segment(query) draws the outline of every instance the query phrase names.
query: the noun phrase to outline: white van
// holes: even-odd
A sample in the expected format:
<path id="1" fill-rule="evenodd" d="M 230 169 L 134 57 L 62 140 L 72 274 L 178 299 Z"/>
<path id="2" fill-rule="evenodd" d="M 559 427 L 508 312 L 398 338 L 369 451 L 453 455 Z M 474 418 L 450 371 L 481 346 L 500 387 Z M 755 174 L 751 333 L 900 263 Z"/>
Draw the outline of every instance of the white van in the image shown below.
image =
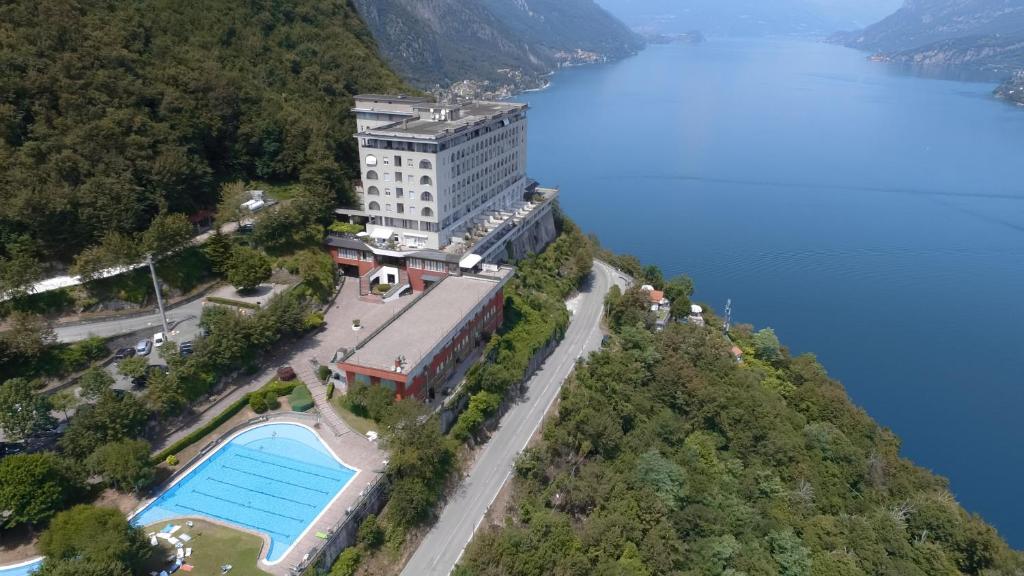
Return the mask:
<path id="1" fill-rule="evenodd" d="M 154 347 L 160 347 L 165 341 L 164 335 L 162 332 L 154 333 L 153 339 L 153 343 Z"/>

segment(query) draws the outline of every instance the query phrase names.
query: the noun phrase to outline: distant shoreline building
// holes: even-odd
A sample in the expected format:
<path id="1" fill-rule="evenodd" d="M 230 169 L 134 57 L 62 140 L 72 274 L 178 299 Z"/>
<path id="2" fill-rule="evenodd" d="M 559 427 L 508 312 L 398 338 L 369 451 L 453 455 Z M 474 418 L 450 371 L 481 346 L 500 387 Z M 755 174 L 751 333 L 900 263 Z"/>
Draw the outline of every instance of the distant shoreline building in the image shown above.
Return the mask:
<path id="1" fill-rule="evenodd" d="M 397 292 L 382 295 L 387 299 L 406 290 L 421 291 L 442 277 L 474 271 L 483 263 L 499 264 L 539 251 L 556 237 L 552 207 L 559 191 L 540 187 L 526 176 L 527 104 L 476 101 L 457 104 L 440 104 L 421 97 L 369 94 L 356 96 L 353 110 L 356 119 L 361 181 L 354 183 L 360 206 L 336 210 L 339 219 L 364 226 L 366 231 L 356 234 L 331 234 L 326 241 L 336 262 L 346 275 L 360 278 L 361 294 L 370 294 L 374 286 L 384 283 Z"/>

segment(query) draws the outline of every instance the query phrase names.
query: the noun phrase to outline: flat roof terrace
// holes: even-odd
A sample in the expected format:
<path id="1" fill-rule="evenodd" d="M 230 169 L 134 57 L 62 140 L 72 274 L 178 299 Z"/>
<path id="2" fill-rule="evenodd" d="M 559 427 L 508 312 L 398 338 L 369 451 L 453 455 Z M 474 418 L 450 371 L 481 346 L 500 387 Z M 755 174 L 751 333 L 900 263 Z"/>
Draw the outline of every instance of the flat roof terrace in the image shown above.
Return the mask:
<path id="1" fill-rule="evenodd" d="M 460 276 L 449 276 L 442 279 L 408 309 L 344 360 L 343 363 L 385 371 L 393 371 L 396 358 L 400 355 L 405 357 L 405 369 L 402 373 L 407 374 L 444 343 L 451 333 L 459 327 L 470 313 L 494 295 L 513 275 L 514 270 L 509 267 L 501 267 L 494 270 Z"/>
<path id="2" fill-rule="evenodd" d="M 526 110 L 529 106 L 519 103 L 485 102 L 472 102 L 458 107 L 456 119 L 444 120 L 434 120 L 428 117 L 422 117 L 423 112 L 428 106 L 418 106 L 417 110 L 421 110 L 421 118 L 414 120 L 407 120 L 365 131 L 359 133 L 359 135 L 382 137 L 404 137 L 438 139 L 453 134 L 477 124 L 485 122 L 515 112 Z"/>

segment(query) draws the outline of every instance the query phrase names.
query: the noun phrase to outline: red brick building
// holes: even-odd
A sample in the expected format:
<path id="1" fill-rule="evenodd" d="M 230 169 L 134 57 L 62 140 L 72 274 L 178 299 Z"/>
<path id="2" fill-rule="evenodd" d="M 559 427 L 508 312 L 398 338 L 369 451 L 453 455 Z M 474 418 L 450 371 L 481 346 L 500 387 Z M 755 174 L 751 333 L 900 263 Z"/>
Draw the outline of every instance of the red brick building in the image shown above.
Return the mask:
<path id="1" fill-rule="evenodd" d="M 489 270 L 478 273 L 453 275 L 441 273 L 433 280 L 424 280 L 434 271 L 424 271 L 420 278 L 430 289 L 401 314 L 361 344 L 337 364 L 348 383 L 359 383 L 385 386 L 394 392 L 396 397 L 429 397 L 438 393 L 457 365 L 467 358 L 472 350 L 485 342 L 503 322 L 504 286 L 513 274 L 513 268 L 488 266 Z"/>

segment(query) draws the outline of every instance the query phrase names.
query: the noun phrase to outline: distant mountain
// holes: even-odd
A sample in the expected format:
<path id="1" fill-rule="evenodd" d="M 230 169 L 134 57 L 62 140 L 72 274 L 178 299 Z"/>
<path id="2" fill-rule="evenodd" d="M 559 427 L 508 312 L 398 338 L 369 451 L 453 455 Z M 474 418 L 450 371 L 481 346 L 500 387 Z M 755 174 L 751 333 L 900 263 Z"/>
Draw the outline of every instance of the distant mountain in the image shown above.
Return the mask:
<path id="1" fill-rule="evenodd" d="M 989 71 L 1006 71 L 1024 68 L 1024 0 L 907 0 L 899 10 L 890 16 L 862 30 L 837 34 L 832 40 L 845 45 L 874 52 L 881 57 L 892 61 L 934 66 L 947 66 Z"/>
<path id="2" fill-rule="evenodd" d="M 720 36 L 784 35 L 789 34 L 826 35 L 838 30 L 864 26 L 881 18 L 898 8 L 900 0 L 730 0 L 597 0 L 607 9 L 630 26 L 651 33 L 679 33 L 698 29 L 707 35 Z"/>
<path id="3" fill-rule="evenodd" d="M 561 66 L 618 59 L 633 54 L 642 47 L 642 40 L 623 24 L 591 0 L 354 0 L 354 4 L 372 32 L 381 52 L 395 70 L 409 81 L 423 88 L 447 87 L 466 79 L 498 90 L 502 87 L 528 88 L 540 85 L 544 75 Z"/>

